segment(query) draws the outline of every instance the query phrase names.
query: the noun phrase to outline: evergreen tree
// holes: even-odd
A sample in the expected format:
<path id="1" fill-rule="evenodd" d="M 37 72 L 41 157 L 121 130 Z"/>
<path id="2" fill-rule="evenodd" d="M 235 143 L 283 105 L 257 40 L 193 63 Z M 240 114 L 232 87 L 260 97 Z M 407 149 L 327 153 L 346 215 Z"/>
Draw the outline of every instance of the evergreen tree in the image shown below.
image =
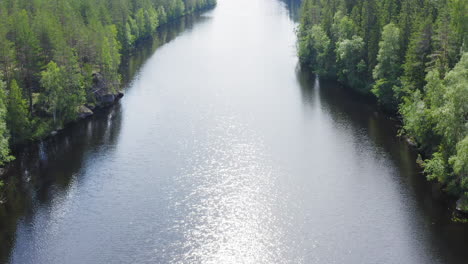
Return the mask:
<path id="1" fill-rule="evenodd" d="M 6 120 L 7 116 L 7 110 L 5 102 L 6 102 L 6 94 L 5 96 L 6 83 L 0 80 L 0 166 L 4 165 L 7 162 L 11 161 L 14 157 L 10 155 L 9 142 L 10 134 L 7 128 Z"/>
<path id="2" fill-rule="evenodd" d="M 41 53 L 40 50 L 39 43 L 30 25 L 30 20 L 28 16 L 27 11 L 23 9 L 14 14 L 11 21 L 13 30 L 13 33 L 16 50 L 16 55 L 18 62 L 21 84 L 25 87 L 29 103 L 29 111 L 32 112 L 32 99 L 33 87 L 37 82 L 35 74 L 40 67 L 39 57 L 37 55 Z"/>
<path id="3" fill-rule="evenodd" d="M 7 122 L 7 126 L 11 134 L 11 138 L 13 143 L 21 142 L 29 138 L 30 132 L 29 130 L 30 126 L 30 122 L 28 112 L 27 101 L 23 97 L 22 92 L 17 83 L 15 79 L 11 83 L 10 88 L 9 95 L 8 93 L 7 116 L 6 120 Z"/>
<path id="4" fill-rule="evenodd" d="M 399 88 L 400 64 L 400 31 L 392 22 L 383 28 L 382 39 L 379 44 L 379 51 L 377 58 L 378 63 L 373 72 L 373 76 L 376 82 L 372 90 L 381 104 L 388 109 L 392 110 L 396 110 L 400 99 L 399 92 Z"/>

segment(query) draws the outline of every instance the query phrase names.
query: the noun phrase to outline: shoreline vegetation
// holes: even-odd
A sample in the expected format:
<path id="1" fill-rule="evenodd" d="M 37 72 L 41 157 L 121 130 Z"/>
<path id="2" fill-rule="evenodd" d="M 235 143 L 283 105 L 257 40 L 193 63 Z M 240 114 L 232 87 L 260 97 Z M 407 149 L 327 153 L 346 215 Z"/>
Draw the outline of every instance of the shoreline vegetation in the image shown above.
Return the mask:
<path id="1" fill-rule="evenodd" d="M 440 183 L 445 191 L 457 198 L 456 210 L 468 214 L 468 2 L 464 0 L 423 1 L 411 0 L 303 0 L 298 31 L 298 55 L 301 64 L 323 78 L 336 79 L 350 89 L 367 96 L 374 96 L 383 110 L 399 118 L 403 125 L 400 132 L 420 153 L 417 162 L 421 165 L 428 180 Z"/>
<path id="2" fill-rule="evenodd" d="M 142 41 L 151 37 L 159 27 L 187 15 L 214 7 L 217 0 L 123 0 L 119 1 L 107 0 L 102 1 L 88 0 L 61 0 L 52 2 L 45 0 L 28 1 L 16 0 L 0 1 L 0 80 L 0 177 L 4 171 L 4 167 L 15 158 L 11 154 L 11 147 L 54 135 L 68 124 L 92 115 L 97 110 L 113 104 L 124 96 L 120 90 L 121 78 L 119 71 L 121 56 L 130 54 Z M 4 186 L 0 179 L 0 189 Z"/>

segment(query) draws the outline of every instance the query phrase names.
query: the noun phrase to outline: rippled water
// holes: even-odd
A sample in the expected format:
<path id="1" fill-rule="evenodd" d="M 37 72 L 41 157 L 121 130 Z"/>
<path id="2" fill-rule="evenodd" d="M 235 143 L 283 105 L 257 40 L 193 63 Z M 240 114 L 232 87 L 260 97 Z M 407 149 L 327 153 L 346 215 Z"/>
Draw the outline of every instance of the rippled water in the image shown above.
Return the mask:
<path id="1" fill-rule="evenodd" d="M 397 136 L 397 125 L 364 99 L 347 92 L 335 82 L 322 80 L 297 68 L 295 37 L 297 2 L 272 0 L 220 0 L 217 8 L 162 29 L 154 41 L 143 46 L 128 61 L 123 73 L 127 81 L 126 96 L 120 104 L 84 122 L 74 125 L 59 136 L 29 147 L 19 157 L 8 178 L 8 190 L 0 207 L 0 262 L 19 263 L 464 263 L 468 258 L 468 227 L 450 222 L 449 204 L 436 187 L 426 183 L 415 164 L 415 154 Z"/>

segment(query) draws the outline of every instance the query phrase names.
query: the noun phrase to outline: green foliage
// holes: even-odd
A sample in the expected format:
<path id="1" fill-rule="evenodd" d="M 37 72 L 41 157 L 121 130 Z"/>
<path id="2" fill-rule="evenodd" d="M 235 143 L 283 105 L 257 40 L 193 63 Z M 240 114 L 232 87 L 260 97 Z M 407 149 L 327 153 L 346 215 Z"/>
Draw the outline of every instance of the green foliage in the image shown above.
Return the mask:
<path id="1" fill-rule="evenodd" d="M 22 91 L 17 84 L 16 80 L 13 80 L 10 86 L 10 90 L 8 95 L 7 112 L 7 126 L 11 134 L 11 138 L 14 143 L 23 141 L 29 139 L 30 131 L 30 124 L 26 100 L 23 98 Z"/>
<path id="2" fill-rule="evenodd" d="M 399 81 L 398 79 L 400 75 L 400 31 L 392 22 L 383 28 L 382 39 L 379 43 L 379 52 L 377 56 L 377 61 L 378 63 L 374 69 L 373 73 L 373 77 L 376 82 L 372 90 L 381 104 L 386 108 L 392 110 L 396 110 L 400 99 L 398 92 Z"/>
<path id="3" fill-rule="evenodd" d="M 414 92 L 411 98 L 407 97 L 402 105 L 401 110 L 405 125 L 405 130 L 416 138 L 424 148 L 431 148 L 429 152 L 435 152 L 430 159 L 425 161 L 425 169 L 429 179 L 434 179 L 447 185 L 448 190 L 458 193 L 468 191 L 467 176 L 467 147 L 468 123 L 467 119 L 468 113 L 468 55 L 466 51 L 461 58 L 460 62 L 442 79 L 438 68 L 432 69 L 427 75 L 426 80 L 427 84 L 424 89 L 425 97 L 418 91 Z"/>
<path id="4" fill-rule="evenodd" d="M 468 186 L 468 136 L 466 136 L 463 140 L 458 143 L 456 149 L 456 154 L 452 156 L 449 160 L 451 166 L 453 167 L 454 173 L 460 177 L 461 187 L 464 191 L 466 195 L 467 194 Z"/>
<path id="5" fill-rule="evenodd" d="M 157 12 L 159 20 L 160 23 L 162 24 L 166 23 L 168 19 L 167 14 L 165 10 L 164 6 L 159 6 Z"/>
<path id="6" fill-rule="evenodd" d="M 11 29 L 12 39 L 14 40 L 16 51 L 16 55 L 18 70 L 18 79 L 24 86 L 28 87 L 26 95 L 27 94 L 29 101 L 29 110 L 32 111 L 32 88 L 37 82 L 35 73 L 40 69 L 40 62 L 38 54 L 41 54 L 41 49 L 39 46 L 39 42 L 31 27 L 31 22 L 26 10 L 22 9 L 11 16 L 11 23 L 12 31 Z"/>
<path id="7" fill-rule="evenodd" d="M 366 66 L 361 56 L 364 51 L 364 43 L 362 38 L 355 35 L 350 39 L 346 39 L 342 40 L 337 43 L 336 53 L 337 61 L 338 75 L 338 79 L 349 86 L 359 91 L 364 92 L 366 85 L 363 78 L 363 74 L 365 71 Z"/>
<path id="8" fill-rule="evenodd" d="M 298 53 L 301 64 L 309 67 L 312 71 L 321 75 L 336 76 L 340 82 L 353 89 L 362 93 L 372 94 L 383 107 L 391 112 L 401 115 L 404 125 L 404 132 L 417 143 L 421 152 L 427 159 L 422 163 L 429 179 L 441 182 L 447 190 L 459 195 L 468 195 L 467 157 L 468 111 L 468 0 L 429 1 L 398 0 L 303 0 L 300 24 L 298 32 Z"/>
<path id="9" fill-rule="evenodd" d="M 328 61 L 330 55 L 331 47 L 331 42 L 329 38 L 323 29 L 320 26 L 316 25 L 311 28 L 311 30 L 304 37 L 301 41 L 299 45 L 300 52 L 308 52 L 307 56 L 302 55 L 301 57 L 307 57 L 309 66 L 315 70 L 319 74 L 324 74 L 324 75 L 328 73 L 327 69 Z"/>
<path id="10" fill-rule="evenodd" d="M 41 84 L 44 89 L 43 93 L 41 93 L 40 100 L 41 105 L 43 105 L 46 111 L 51 113 L 53 118 L 53 123 L 60 126 L 64 120 L 66 115 L 70 115 L 70 111 L 73 111 L 77 105 L 67 105 L 69 97 L 67 94 L 67 90 L 65 86 L 66 83 L 67 73 L 53 61 L 46 66 L 46 70 L 41 73 Z"/>
<path id="11" fill-rule="evenodd" d="M 9 131 L 8 131 L 6 122 L 7 108 L 5 103 L 6 99 L 5 91 L 6 87 L 6 84 L 0 80 L 0 166 L 5 164 L 7 162 L 12 160 L 14 158 L 10 155 L 9 144 L 9 140 L 10 136 Z"/>
<path id="12" fill-rule="evenodd" d="M 335 41 L 340 41 L 346 39 L 350 39 L 357 33 L 356 30 L 356 26 L 353 20 L 349 18 L 350 17 L 343 15 L 340 11 L 335 14 L 334 20 L 335 22 L 332 26 L 332 30 L 333 36 Z"/>
<path id="13" fill-rule="evenodd" d="M 0 166 L 10 160 L 8 145 L 41 138 L 54 129 L 76 119 L 78 108 L 85 103 L 92 104 L 96 102 L 96 91 L 104 89 L 108 92 L 116 92 L 120 85 L 119 69 L 121 61 L 121 52 L 129 52 L 135 47 L 138 41 L 151 37 L 160 25 L 184 15 L 216 4 L 216 0 L 100 0 L 63 0 L 59 1 L 37 0 L 32 1 L 2 0 L 0 5 Z M 97 90 L 92 80 L 97 74 L 100 78 L 100 86 Z"/>
<path id="14" fill-rule="evenodd" d="M 404 71 L 403 80 L 403 87 L 407 89 L 406 93 L 410 93 L 417 89 L 422 90 L 425 85 L 426 65 L 428 64 L 432 46 L 432 40 L 433 32 L 431 20 L 426 20 L 413 34 L 409 41 L 410 41 L 408 49 L 407 49 L 405 62 L 403 66 Z"/>
<path id="15" fill-rule="evenodd" d="M 429 108 L 423 97 L 422 93 L 418 90 L 417 90 L 409 96 L 404 98 L 404 103 L 400 107 L 400 112 L 403 118 L 405 131 L 414 138 L 420 145 L 423 152 L 429 153 L 435 151 L 436 142 L 440 141 L 438 137 L 435 135 L 434 130 L 435 124 Z"/>
<path id="16" fill-rule="evenodd" d="M 185 5 L 183 1 L 181 0 L 169 0 L 168 11 L 168 16 L 171 20 L 172 19 L 179 17 L 183 15 L 185 11 Z"/>
<path id="17" fill-rule="evenodd" d="M 0 20 L 0 71 L 7 82 L 10 82 L 12 78 L 15 65 L 16 56 L 14 50 L 14 43 L 8 40 L 7 37 L 8 30 L 4 20 Z"/>

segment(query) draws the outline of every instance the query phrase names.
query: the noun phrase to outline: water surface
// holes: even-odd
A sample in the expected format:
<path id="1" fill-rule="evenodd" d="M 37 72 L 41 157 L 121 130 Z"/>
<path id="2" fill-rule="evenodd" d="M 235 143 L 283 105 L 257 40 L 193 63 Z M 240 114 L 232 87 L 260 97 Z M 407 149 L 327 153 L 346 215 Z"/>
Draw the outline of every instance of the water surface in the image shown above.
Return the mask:
<path id="1" fill-rule="evenodd" d="M 162 29 L 152 42 L 142 45 L 137 53 L 127 60 L 123 68 L 126 96 L 122 102 L 84 122 L 72 126 L 59 136 L 28 147 L 14 164 L 9 176 L 5 204 L 0 205 L 0 262 L 15 263 L 464 263 L 468 258 L 468 227 L 450 222 L 449 204 L 436 187 L 427 184 L 415 164 L 415 153 L 397 137 L 397 124 L 381 113 L 369 102 L 350 93 L 335 82 L 323 80 L 299 69 L 296 52 L 297 2 L 272 0 L 220 0 L 216 9 L 186 19 Z"/>

